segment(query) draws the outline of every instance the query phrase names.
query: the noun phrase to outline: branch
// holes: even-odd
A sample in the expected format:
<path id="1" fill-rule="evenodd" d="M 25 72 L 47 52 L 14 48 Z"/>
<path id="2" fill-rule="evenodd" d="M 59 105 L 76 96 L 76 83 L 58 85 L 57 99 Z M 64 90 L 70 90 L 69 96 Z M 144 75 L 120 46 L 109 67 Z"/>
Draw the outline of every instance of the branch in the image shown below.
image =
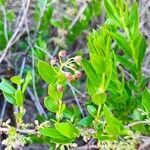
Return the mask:
<path id="1" fill-rule="evenodd" d="M 73 95 L 78 106 L 83 117 L 85 117 L 84 113 L 80 104 L 79 101 L 78 97 L 77 97 L 73 87 L 71 84 L 72 83 L 67 82 L 69 83 L 67 83 L 68 85 L 71 89 Z"/>
<path id="2" fill-rule="evenodd" d="M 86 150 L 91 149 L 98 149 L 100 148 L 96 145 L 84 145 L 86 146 L 81 146 L 75 149 L 78 150 L 85 150 L 88 149 Z"/>
<path id="3" fill-rule="evenodd" d="M 150 120 L 145 120 L 147 121 L 140 121 L 134 122 L 130 124 L 129 124 L 124 128 L 130 128 L 137 125 L 144 124 L 150 125 Z"/>
<path id="4" fill-rule="evenodd" d="M 40 115 L 43 115 L 44 114 L 46 118 L 46 114 L 44 110 L 39 101 L 39 100 L 36 99 L 34 95 L 30 89 L 31 88 L 27 88 L 27 91 L 32 101 L 34 102 L 38 112 L 39 112 Z"/>
<path id="5" fill-rule="evenodd" d="M 29 134 L 36 135 L 40 133 L 38 132 L 33 129 L 26 129 L 22 130 L 20 129 L 16 129 L 16 131 L 22 134 Z M 0 132 L 4 132 L 5 133 L 9 132 L 10 129 L 6 128 L 0 127 Z"/>

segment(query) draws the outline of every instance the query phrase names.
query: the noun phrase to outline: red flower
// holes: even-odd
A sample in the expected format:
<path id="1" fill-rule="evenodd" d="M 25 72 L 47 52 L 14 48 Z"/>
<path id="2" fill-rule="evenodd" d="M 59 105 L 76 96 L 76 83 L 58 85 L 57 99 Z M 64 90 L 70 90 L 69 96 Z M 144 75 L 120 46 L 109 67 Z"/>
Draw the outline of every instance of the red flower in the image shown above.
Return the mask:
<path id="1" fill-rule="evenodd" d="M 55 57 L 53 57 L 50 62 L 52 64 L 50 65 L 55 65 L 57 61 L 57 58 Z"/>
<path id="2" fill-rule="evenodd" d="M 82 59 L 82 57 L 80 56 L 75 56 L 74 59 L 76 63 L 80 64 L 80 63 Z"/>
<path id="3" fill-rule="evenodd" d="M 77 70 L 75 74 L 77 79 L 81 78 L 82 74 L 82 72 L 78 71 Z"/>
<path id="4" fill-rule="evenodd" d="M 68 73 L 65 73 L 65 75 L 69 81 L 70 83 L 73 79 L 74 80 L 73 76 L 70 72 L 66 72 Z"/>
<path id="5" fill-rule="evenodd" d="M 62 50 L 57 54 L 61 57 L 66 57 L 67 53 L 65 50 Z"/>

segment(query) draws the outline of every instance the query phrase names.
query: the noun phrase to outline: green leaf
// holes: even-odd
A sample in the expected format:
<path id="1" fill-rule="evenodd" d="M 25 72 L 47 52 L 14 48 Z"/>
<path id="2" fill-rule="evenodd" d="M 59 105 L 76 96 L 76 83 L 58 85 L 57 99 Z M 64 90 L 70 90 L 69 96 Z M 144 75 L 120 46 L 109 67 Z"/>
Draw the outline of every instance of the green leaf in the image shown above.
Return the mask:
<path id="1" fill-rule="evenodd" d="M 101 30 L 105 28 L 103 27 L 104 28 L 99 28 L 99 30 L 95 31 L 94 29 L 93 32 L 89 35 L 88 40 L 88 46 L 90 54 L 96 54 L 101 56 L 104 57 L 104 49 L 103 45 L 104 45 L 102 39 L 103 38 L 104 38 L 102 34 L 103 32 L 102 31 L 104 30 Z M 98 41 L 102 41 L 101 43 Z M 101 37 L 100 35 L 101 33 Z M 106 32 L 105 33 L 106 35 Z"/>
<path id="2" fill-rule="evenodd" d="M 132 58 L 133 57 L 133 53 L 130 47 L 130 45 L 126 38 L 119 32 L 111 33 L 113 32 L 109 33 L 112 34 L 115 39 L 117 43 L 126 54 Z"/>
<path id="3" fill-rule="evenodd" d="M 32 76 L 31 72 L 28 72 L 25 79 L 22 89 L 23 94 L 24 93 L 30 81 L 32 80 Z"/>
<path id="4" fill-rule="evenodd" d="M 58 101 L 56 100 L 54 100 L 48 96 L 49 97 L 45 97 L 44 102 L 45 107 L 50 111 L 55 113 L 59 110 Z"/>
<path id="5" fill-rule="evenodd" d="M 86 73 L 88 78 L 89 78 L 90 82 L 96 86 L 99 87 L 99 83 L 100 83 L 97 76 L 95 71 L 93 67 L 90 62 L 89 62 L 86 60 L 82 60 L 82 65 Z"/>
<path id="6" fill-rule="evenodd" d="M 56 122 L 55 127 L 57 130 L 59 132 L 63 135 L 69 138 L 73 138 L 77 137 L 78 133 L 78 131 L 75 127 L 74 125 L 69 122 L 64 122 L 62 123 L 57 123 Z"/>
<path id="7" fill-rule="evenodd" d="M 0 84 L 0 90 L 2 90 L 2 91 L 11 95 L 14 95 L 16 90 L 11 84 L 10 82 L 3 78 L 2 77 L 2 82 Z"/>
<path id="8" fill-rule="evenodd" d="M 63 73 L 59 73 L 57 76 L 57 80 L 58 78 L 57 83 L 61 85 L 65 88 L 67 82 L 67 78 L 66 77 Z"/>
<path id="9" fill-rule="evenodd" d="M 19 107 L 23 106 L 24 99 L 24 95 L 23 95 L 22 91 L 18 90 L 15 92 L 15 95 L 16 105 Z"/>
<path id="10" fill-rule="evenodd" d="M 111 137 L 113 136 L 103 134 L 101 133 L 100 132 L 97 136 L 98 140 L 103 141 L 107 141 L 105 140 L 110 141 L 115 140 L 115 139 Z"/>
<path id="11" fill-rule="evenodd" d="M 58 139 L 52 138 L 51 141 L 53 143 L 59 144 L 57 143 L 62 144 L 66 144 L 71 143 L 75 140 L 73 139 L 66 138 L 62 139 Z"/>
<path id="12" fill-rule="evenodd" d="M 107 96 L 108 95 L 104 92 L 102 93 L 94 93 L 96 94 L 92 95 L 92 99 L 93 103 L 97 105 L 101 105 L 105 103 Z"/>
<path id="13" fill-rule="evenodd" d="M 47 8 L 44 13 L 42 18 L 38 18 L 43 20 L 41 20 L 42 22 L 42 23 L 39 30 L 42 32 L 43 30 L 45 33 L 45 34 L 49 32 L 50 22 L 51 17 L 53 12 L 53 8 L 51 6 L 47 7 Z"/>
<path id="14" fill-rule="evenodd" d="M 40 134 L 46 136 L 56 139 L 63 140 L 67 139 L 67 137 L 66 137 L 59 132 L 59 131 L 54 128 L 44 128 L 40 129 Z"/>
<path id="15" fill-rule="evenodd" d="M 150 91 L 149 93 L 148 89 L 145 89 L 142 95 L 142 104 L 147 111 L 150 112 Z"/>
<path id="16" fill-rule="evenodd" d="M 105 72 L 106 66 L 106 62 L 105 58 L 100 55 L 96 54 L 90 54 L 90 60 L 92 65 L 96 72 L 96 73 L 100 74 L 104 72 Z"/>
<path id="17" fill-rule="evenodd" d="M 16 104 L 15 99 L 12 95 L 13 94 L 10 94 L 3 92 L 4 97 L 6 101 L 10 103 L 15 105 Z"/>
<path id="18" fill-rule="evenodd" d="M 59 131 L 54 128 L 43 128 L 39 130 L 40 134 L 48 137 L 52 138 L 51 141 L 51 142 L 56 143 L 69 143 L 74 139 L 70 139 L 61 134 Z"/>
<path id="19" fill-rule="evenodd" d="M 128 24 L 130 32 L 132 35 L 133 36 L 134 36 L 137 34 L 135 33 L 139 31 L 139 21 L 138 10 L 138 6 L 137 2 L 134 2 L 134 3 L 131 8 L 129 18 L 129 26 Z"/>
<path id="20" fill-rule="evenodd" d="M 103 109 L 106 120 L 107 123 L 106 128 L 108 134 L 112 134 L 113 136 L 117 136 L 125 133 L 124 127 L 122 123 L 113 116 L 113 115 L 107 107 L 105 104 Z"/>
<path id="21" fill-rule="evenodd" d="M 91 83 L 92 82 L 88 79 L 87 78 L 86 84 L 87 90 L 90 95 L 92 95 L 97 92 L 97 87 L 95 87 L 95 85 Z"/>
<path id="22" fill-rule="evenodd" d="M 127 58 L 124 56 L 120 56 L 116 55 L 116 61 L 119 61 L 121 65 L 122 65 L 127 69 L 132 72 L 132 73 L 135 78 L 136 74 L 136 70 L 137 72 L 135 65 L 136 64 L 133 64 L 130 60 L 129 62 L 129 58 Z"/>
<path id="23" fill-rule="evenodd" d="M 57 100 L 61 100 L 62 98 L 63 92 L 59 92 L 57 89 L 57 85 L 55 84 L 49 84 L 48 89 L 48 93 L 51 98 Z"/>
<path id="24" fill-rule="evenodd" d="M 117 5 L 111 1 L 113 0 L 104 0 L 104 7 L 108 17 L 113 24 L 119 27 L 121 26 L 119 12 L 116 8 L 115 6 Z"/>
<path id="25" fill-rule="evenodd" d="M 94 29 L 93 32 L 89 35 L 88 40 L 88 48 L 90 52 L 90 58 L 91 57 L 92 57 L 91 55 L 98 55 L 100 58 L 100 60 L 104 59 L 110 55 L 110 52 L 112 40 L 110 36 L 108 31 L 109 31 L 110 26 L 106 25 L 105 25 L 101 27 L 97 30 L 95 31 Z M 94 60 L 94 57 L 93 58 Z"/>
<path id="26" fill-rule="evenodd" d="M 66 105 L 67 104 L 63 103 L 62 104 L 59 111 L 60 111 L 60 113 L 64 112 L 65 108 L 66 110 Z"/>
<path id="27" fill-rule="evenodd" d="M 0 5 L 5 5 L 5 0 L 0 0 Z"/>
<path id="28" fill-rule="evenodd" d="M 145 40 L 144 37 L 143 38 L 141 34 L 137 40 L 138 41 L 139 41 L 137 45 L 137 43 L 135 44 L 139 47 L 134 46 L 136 47 L 136 49 L 137 53 L 136 51 L 138 62 L 138 69 L 141 69 L 142 64 L 145 56 L 147 45 Z"/>
<path id="29" fill-rule="evenodd" d="M 13 76 L 10 80 L 12 80 L 10 81 L 18 85 L 21 85 L 22 84 L 24 80 L 22 79 L 21 78 L 18 74 L 17 76 Z"/>
<path id="30" fill-rule="evenodd" d="M 52 26 L 53 25 L 55 27 L 60 28 L 62 25 L 63 24 L 59 21 L 52 19 L 50 21 Z"/>
<path id="31" fill-rule="evenodd" d="M 112 64 L 112 60 L 110 59 L 108 59 L 106 63 L 107 67 L 106 66 L 106 70 L 102 75 L 102 82 L 101 87 L 102 89 L 100 90 L 104 90 L 102 91 L 106 90 L 109 85 L 111 78 L 112 73 L 112 69 L 113 65 Z"/>
<path id="32" fill-rule="evenodd" d="M 97 114 L 97 111 L 95 107 L 91 105 L 87 105 L 87 110 L 91 116 L 95 118 Z"/>
<path id="33" fill-rule="evenodd" d="M 55 77 L 56 75 L 55 71 L 54 70 L 51 65 L 46 62 L 42 61 L 39 61 L 37 66 L 38 68 L 39 73 L 42 78 L 46 83 L 50 84 L 51 83 L 55 83 L 57 81 Z"/>
<path id="34" fill-rule="evenodd" d="M 86 127 L 90 127 L 92 125 L 92 121 L 95 119 L 91 116 L 88 116 L 84 118 L 79 121 L 78 124 L 80 126 Z"/>

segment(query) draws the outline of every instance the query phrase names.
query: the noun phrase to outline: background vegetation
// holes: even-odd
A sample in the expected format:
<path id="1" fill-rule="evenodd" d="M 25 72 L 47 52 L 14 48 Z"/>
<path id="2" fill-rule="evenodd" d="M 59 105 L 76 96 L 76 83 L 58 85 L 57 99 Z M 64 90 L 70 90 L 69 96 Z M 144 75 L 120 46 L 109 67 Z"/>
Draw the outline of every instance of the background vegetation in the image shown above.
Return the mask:
<path id="1" fill-rule="evenodd" d="M 41 148 L 45 150 L 50 149 L 116 149 L 120 150 L 127 149 L 143 149 L 149 147 L 150 123 L 150 102 L 149 79 L 150 74 L 149 67 L 149 9 L 150 1 L 108 0 L 19 0 L 0 0 L 0 66 L 1 84 L 0 82 L 1 98 L 0 104 L 1 112 L 0 117 L 1 149 L 39 149 Z"/>

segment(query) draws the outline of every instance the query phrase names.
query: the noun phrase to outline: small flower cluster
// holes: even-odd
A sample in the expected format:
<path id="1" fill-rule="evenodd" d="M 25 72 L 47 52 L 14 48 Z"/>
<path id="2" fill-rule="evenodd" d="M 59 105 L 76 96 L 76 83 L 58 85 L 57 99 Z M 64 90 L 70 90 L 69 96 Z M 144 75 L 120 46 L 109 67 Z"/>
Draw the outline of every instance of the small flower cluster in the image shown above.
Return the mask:
<path id="1" fill-rule="evenodd" d="M 102 148 L 100 149 L 104 149 L 108 148 L 106 149 L 117 150 L 126 150 L 124 149 L 128 150 L 126 149 L 130 150 L 128 149 L 132 150 L 137 149 L 138 144 L 138 140 L 136 140 L 140 138 L 138 137 L 140 137 L 138 133 L 134 133 L 134 135 L 132 132 L 131 136 L 129 132 L 129 135 L 124 137 L 123 140 L 109 141 L 110 140 L 106 141 L 107 140 L 103 141 L 99 141 L 97 145 L 99 145 L 97 146 Z"/>
<path id="2" fill-rule="evenodd" d="M 17 149 L 23 147 L 27 142 L 31 142 L 31 141 L 30 137 L 27 137 L 23 135 L 18 132 L 17 131 L 15 127 L 10 126 L 10 124 L 11 120 L 9 119 L 5 122 L 3 122 L 1 128 L 3 133 L 7 134 L 8 136 L 7 138 L 2 141 L 2 145 L 5 145 L 6 146 L 5 150 L 12 150 L 12 148 Z"/>
<path id="3" fill-rule="evenodd" d="M 60 67 L 60 71 L 65 75 L 69 82 L 71 82 L 80 78 L 81 78 L 82 74 L 82 72 L 78 70 L 77 69 L 77 65 L 80 66 L 82 58 L 81 56 L 77 56 L 69 58 L 67 58 L 67 52 L 65 50 L 61 50 L 58 54 L 58 58 L 54 57 L 55 58 L 52 58 L 50 62 L 52 66 L 56 65 L 56 64 L 58 65 L 59 63 Z M 62 92 L 63 91 L 63 87 L 60 85 L 57 86 L 58 91 Z"/>

